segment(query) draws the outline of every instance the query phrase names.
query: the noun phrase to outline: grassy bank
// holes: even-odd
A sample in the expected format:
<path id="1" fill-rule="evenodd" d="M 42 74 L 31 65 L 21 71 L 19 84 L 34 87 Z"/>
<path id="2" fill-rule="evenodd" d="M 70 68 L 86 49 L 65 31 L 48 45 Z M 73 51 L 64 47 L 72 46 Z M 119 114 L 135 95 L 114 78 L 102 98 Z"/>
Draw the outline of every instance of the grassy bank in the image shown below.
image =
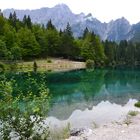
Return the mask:
<path id="1" fill-rule="evenodd" d="M 50 58 L 48 59 L 36 60 L 19 62 L 17 64 L 17 69 L 20 71 L 33 71 L 33 69 L 34 61 L 36 62 L 37 66 L 37 71 L 65 71 L 69 70 L 80 69 L 85 68 L 85 63 L 83 62 L 72 61 L 65 59 L 58 59 L 54 58 Z"/>

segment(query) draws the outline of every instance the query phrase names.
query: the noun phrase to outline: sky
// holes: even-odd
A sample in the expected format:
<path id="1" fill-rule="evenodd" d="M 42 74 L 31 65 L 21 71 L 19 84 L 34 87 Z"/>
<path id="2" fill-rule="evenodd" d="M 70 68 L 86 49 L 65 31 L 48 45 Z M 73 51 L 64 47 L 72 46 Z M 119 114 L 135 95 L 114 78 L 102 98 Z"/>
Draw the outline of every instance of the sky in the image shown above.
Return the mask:
<path id="1" fill-rule="evenodd" d="M 62 4 L 63 3 L 68 5 L 72 11 L 73 13 L 77 14 L 82 12 L 86 14 L 91 13 L 92 13 L 93 17 L 97 18 L 98 19 L 102 22 L 108 22 L 112 20 L 114 20 L 118 18 L 124 17 L 132 24 L 134 24 L 140 21 L 140 0 L 0 0 L 0 9 L 12 8 L 17 9 L 35 9 L 43 7 L 52 7 L 58 4 Z"/>

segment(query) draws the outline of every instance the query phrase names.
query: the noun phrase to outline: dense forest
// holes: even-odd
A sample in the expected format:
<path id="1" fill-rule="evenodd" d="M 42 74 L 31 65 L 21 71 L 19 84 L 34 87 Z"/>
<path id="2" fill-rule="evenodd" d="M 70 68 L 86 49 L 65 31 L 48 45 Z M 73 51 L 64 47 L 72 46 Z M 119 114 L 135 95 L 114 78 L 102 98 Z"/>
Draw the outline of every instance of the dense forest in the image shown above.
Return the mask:
<path id="1" fill-rule="evenodd" d="M 4 61 L 10 60 L 14 61 L 19 60 L 26 60 L 38 58 L 56 57 L 60 57 L 80 61 L 93 60 L 96 66 L 100 66 L 125 65 L 138 65 L 140 61 L 140 43 L 136 42 L 132 42 L 124 40 L 118 43 L 111 41 L 101 41 L 99 37 L 90 31 L 86 28 L 83 33 L 82 37 L 74 38 L 73 35 L 70 24 L 68 22 L 66 29 L 58 31 L 51 21 L 50 19 L 46 25 L 32 24 L 30 16 L 25 15 L 22 21 L 18 20 L 15 12 L 10 14 L 7 20 L 0 11 L 0 60 L 6 60 Z"/>

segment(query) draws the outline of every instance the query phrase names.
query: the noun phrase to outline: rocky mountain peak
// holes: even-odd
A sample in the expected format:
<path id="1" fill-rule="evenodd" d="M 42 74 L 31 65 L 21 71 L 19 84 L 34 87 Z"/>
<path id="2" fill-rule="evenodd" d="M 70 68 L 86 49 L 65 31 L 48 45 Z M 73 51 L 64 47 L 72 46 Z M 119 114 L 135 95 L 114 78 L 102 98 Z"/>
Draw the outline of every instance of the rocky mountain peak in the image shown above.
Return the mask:
<path id="1" fill-rule="evenodd" d="M 55 25 L 58 30 L 61 28 L 63 30 L 66 26 L 68 22 L 69 22 L 72 27 L 75 37 L 81 36 L 83 32 L 86 27 L 89 28 L 90 31 L 93 31 L 100 36 L 102 40 L 106 40 L 106 39 L 114 41 L 118 41 L 126 39 L 130 39 L 130 37 L 132 37 L 135 32 L 136 26 L 134 26 L 130 25 L 129 21 L 123 17 L 116 20 L 113 20 L 108 23 L 103 23 L 99 21 L 99 20 L 92 16 L 92 14 L 90 13 L 86 15 L 83 13 L 78 14 L 74 14 L 66 4 L 59 4 L 51 8 L 44 7 L 40 9 L 32 10 L 23 10 L 7 9 L 3 11 L 4 16 L 8 18 L 10 13 L 16 11 L 17 15 L 17 17 L 21 20 L 22 20 L 24 15 L 30 15 L 32 22 L 46 25 L 49 20 L 51 19 L 53 24 Z M 133 31 L 131 31 L 132 29 L 133 26 Z"/>

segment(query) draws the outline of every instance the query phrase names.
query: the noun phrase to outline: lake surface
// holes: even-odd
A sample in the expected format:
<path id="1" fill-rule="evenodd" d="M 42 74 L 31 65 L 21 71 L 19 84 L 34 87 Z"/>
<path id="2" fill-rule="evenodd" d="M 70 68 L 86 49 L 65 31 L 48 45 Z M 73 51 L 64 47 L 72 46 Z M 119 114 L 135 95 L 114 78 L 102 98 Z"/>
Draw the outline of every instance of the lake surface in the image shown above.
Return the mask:
<path id="1" fill-rule="evenodd" d="M 28 76 L 33 77 L 40 83 L 43 79 L 50 90 L 51 102 L 49 112 L 51 122 L 58 122 L 58 121 L 62 122 L 67 120 L 75 124 L 79 121 L 78 127 L 83 122 L 82 126 L 93 121 L 93 118 L 97 122 L 102 122 L 119 119 L 123 114 L 123 113 L 127 114 L 128 111 L 134 109 L 134 104 L 136 101 L 131 99 L 140 100 L 140 69 L 115 69 L 117 70 L 109 69 L 96 69 L 94 70 L 81 70 L 66 72 L 52 73 L 48 73 L 26 74 L 28 73 L 15 74 L 14 78 L 17 82 L 19 87 L 26 93 L 26 88 L 31 82 L 26 80 Z M 32 90 L 36 91 L 36 89 L 31 85 Z M 88 123 L 87 120 L 91 120 Z M 18 90 L 14 92 L 18 92 Z"/>
<path id="2" fill-rule="evenodd" d="M 122 69 L 120 70 L 108 70 L 103 69 L 99 70 L 89 71 L 83 70 L 75 71 L 49 74 L 47 79 L 48 86 L 53 96 L 52 101 L 52 105 L 48 114 L 62 120 L 68 119 L 75 110 L 83 110 L 87 109 L 91 110 L 93 106 L 96 106 L 103 101 L 107 101 L 113 104 L 114 103 L 123 106 L 128 103 L 129 100 L 132 99 L 140 100 L 140 70 L 129 69 L 127 70 Z"/>

